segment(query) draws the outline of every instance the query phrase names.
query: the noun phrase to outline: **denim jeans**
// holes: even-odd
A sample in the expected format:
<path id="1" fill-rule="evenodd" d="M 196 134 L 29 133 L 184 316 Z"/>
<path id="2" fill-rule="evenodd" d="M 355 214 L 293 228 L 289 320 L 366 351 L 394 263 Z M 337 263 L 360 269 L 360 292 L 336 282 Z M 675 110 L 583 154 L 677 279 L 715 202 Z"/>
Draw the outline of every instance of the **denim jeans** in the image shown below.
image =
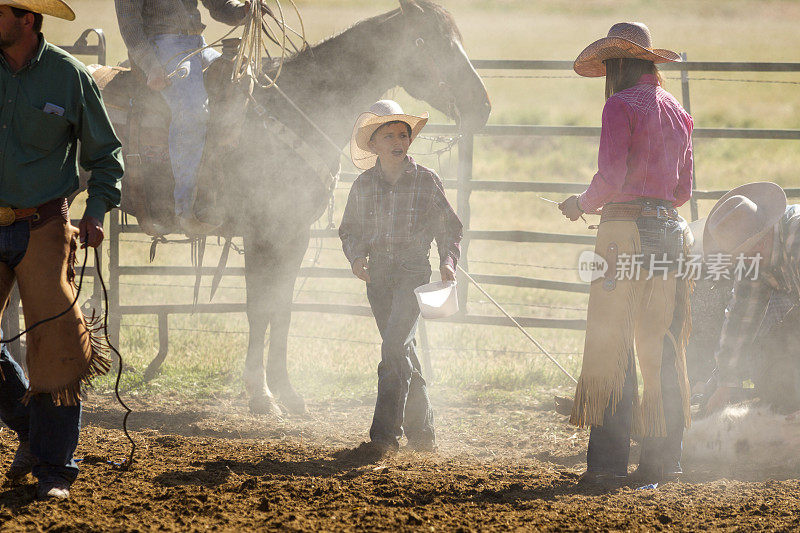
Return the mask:
<path id="1" fill-rule="evenodd" d="M 26 406 L 20 402 L 28 387 L 28 382 L 22 369 L 11 357 L 4 344 L 0 349 L 0 420 L 18 435 L 20 441 L 30 441 L 32 453 L 40 460 L 33 473 L 41 481 L 64 479 L 71 483 L 77 477 L 78 469 L 72 457 L 79 441 L 81 406 L 55 406 L 49 394 L 34 395 Z M 17 266 L 24 256 L 29 240 L 30 230 L 28 221 L 21 221 L 8 226 L 0 227 L 0 296 L 3 306 L 14 281 L 13 268 Z"/>
<path id="2" fill-rule="evenodd" d="M 197 35 L 183 35 L 165 34 L 155 36 L 154 42 L 158 59 L 164 66 L 168 74 L 179 68 L 184 69 L 171 79 L 171 85 L 161 91 L 171 111 L 171 120 L 169 136 L 170 157 L 175 181 L 174 196 L 177 216 L 190 215 L 196 194 L 197 176 L 203 153 L 209 115 L 208 100 L 203 77 L 203 69 L 221 55 L 215 49 L 207 49 L 185 61 L 180 61 L 186 56 L 205 45 L 204 37 Z"/>
<path id="3" fill-rule="evenodd" d="M 644 469 L 675 473 L 681 472 L 682 443 L 684 428 L 683 407 L 675 362 L 675 353 L 671 340 L 664 338 L 661 371 L 662 393 L 666 431 L 666 437 L 660 438 L 647 437 L 642 440 L 639 466 Z M 605 410 L 603 426 L 591 426 L 587 457 L 587 470 L 591 471 L 611 473 L 622 476 L 627 475 L 630 446 L 630 440 L 633 400 L 637 386 L 635 369 L 632 356 L 627 370 L 621 398 L 613 414 L 610 403 Z"/>
<path id="4" fill-rule="evenodd" d="M 431 269 L 427 256 L 408 258 L 371 257 L 369 263 L 370 282 L 367 286 L 367 295 L 382 339 L 381 352 L 381 361 L 378 366 L 378 394 L 370 434 L 371 440 L 389 444 L 396 447 L 404 432 L 410 443 L 429 444 L 435 441 L 433 422 L 433 413 L 415 346 L 415 334 L 419 316 L 419 309 L 413 289 L 430 281 Z"/>
<path id="5" fill-rule="evenodd" d="M 27 390 L 28 382 L 21 367 L 13 360 L 4 345 L 0 353 L 0 420 L 18 435 L 20 442 L 28 440 L 33 454 L 40 462 L 34 467 L 33 474 L 42 482 L 62 480 L 72 483 L 78 475 L 78 468 L 74 460 L 73 455 L 78 443 L 81 420 L 81 409 L 80 404 L 76 406 L 56 406 L 49 394 L 34 395 L 26 405 L 22 404 L 21 399 Z"/>

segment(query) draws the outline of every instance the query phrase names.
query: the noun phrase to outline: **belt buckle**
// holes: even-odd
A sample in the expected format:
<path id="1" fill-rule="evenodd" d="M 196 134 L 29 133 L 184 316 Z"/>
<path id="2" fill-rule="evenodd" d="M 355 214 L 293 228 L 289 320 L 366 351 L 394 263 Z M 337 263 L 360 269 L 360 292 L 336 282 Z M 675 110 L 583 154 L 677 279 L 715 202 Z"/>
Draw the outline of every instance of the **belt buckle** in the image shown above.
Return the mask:
<path id="1" fill-rule="evenodd" d="M 0 207 L 0 226 L 8 226 L 14 223 L 16 219 L 15 213 L 13 209 L 8 207 Z"/>

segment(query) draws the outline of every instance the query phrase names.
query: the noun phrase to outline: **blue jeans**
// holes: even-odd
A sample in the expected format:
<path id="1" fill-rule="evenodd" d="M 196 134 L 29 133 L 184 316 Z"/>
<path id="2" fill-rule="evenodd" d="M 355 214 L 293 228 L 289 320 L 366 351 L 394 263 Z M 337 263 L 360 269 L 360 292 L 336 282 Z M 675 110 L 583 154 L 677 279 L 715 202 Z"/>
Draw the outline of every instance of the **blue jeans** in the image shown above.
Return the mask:
<path id="1" fill-rule="evenodd" d="M 413 289 L 430 281 L 431 269 L 427 256 L 401 259 L 382 257 L 371 257 L 369 264 L 370 282 L 367 286 L 367 296 L 382 338 L 381 361 L 378 366 L 378 394 L 370 434 L 371 440 L 398 446 L 398 440 L 404 433 L 411 444 L 431 444 L 435 442 L 433 423 L 433 412 L 415 346 L 415 334 L 419 316 L 419 309 Z"/>
<path id="2" fill-rule="evenodd" d="M 608 405 L 604 413 L 603 426 L 591 426 L 587 457 L 587 470 L 591 471 L 611 473 L 622 476 L 627 475 L 630 446 L 630 439 L 633 401 L 637 384 L 635 368 L 632 356 L 627 370 L 621 398 L 612 414 L 612 405 Z M 681 473 L 682 440 L 684 429 L 683 407 L 675 362 L 675 353 L 671 340 L 664 338 L 661 372 L 662 392 L 666 430 L 666 437 L 660 438 L 647 437 L 642 440 L 639 467 L 648 470 L 662 471 L 666 473 Z"/>
<path id="3" fill-rule="evenodd" d="M 18 435 L 20 441 L 30 441 L 31 451 L 40 460 L 33 473 L 40 481 L 65 480 L 71 483 L 77 477 L 78 471 L 73 455 L 77 446 L 80 429 L 81 406 L 55 406 L 49 394 L 34 395 L 26 406 L 20 402 L 28 387 L 28 382 L 22 369 L 11 357 L 4 344 L 0 348 L 0 420 Z M 28 243 L 30 231 L 28 221 L 22 221 L 8 226 L 0 227 L 0 304 L 4 307 L 14 281 L 13 268 L 17 266 L 24 256 Z"/>
<path id="4" fill-rule="evenodd" d="M 172 115 L 169 136 L 170 157 L 175 181 L 174 196 L 177 216 L 190 215 L 196 194 L 197 176 L 202 157 L 209 116 L 207 95 L 202 70 L 221 55 L 215 49 L 207 49 L 185 61 L 180 60 L 206 44 L 202 36 L 164 34 L 155 37 L 154 42 L 158 59 L 164 66 L 168 74 L 179 68 L 184 69 L 186 77 L 180 72 L 171 79 L 171 85 L 162 91 Z"/>
<path id="5" fill-rule="evenodd" d="M 22 404 L 21 399 L 27 390 L 28 382 L 21 367 L 13 360 L 4 345 L 0 353 L 0 420 L 18 434 L 19 441 L 29 441 L 33 455 L 39 460 L 39 464 L 33 468 L 33 474 L 42 482 L 62 480 L 72 483 L 78 475 L 78 468 L 73 457 L 79 438 L 81 418 L 81 406 L 56 406 L 49 394 L 34 395 L 26 405 Z"/>

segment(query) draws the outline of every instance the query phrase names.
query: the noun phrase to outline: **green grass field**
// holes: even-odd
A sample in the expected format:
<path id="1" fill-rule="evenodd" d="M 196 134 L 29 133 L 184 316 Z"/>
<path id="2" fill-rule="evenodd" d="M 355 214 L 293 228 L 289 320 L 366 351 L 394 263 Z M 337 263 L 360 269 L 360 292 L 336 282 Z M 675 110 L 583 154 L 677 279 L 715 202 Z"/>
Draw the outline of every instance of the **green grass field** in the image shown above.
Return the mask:
<path id="1" fill-rule="evenodd" d="M 469 55 L 477 60 L 506 58 L 572 60 L 587 43 L 605 35 L 610 25 L 621 20 L 643 20 L 651 27 L 656 45 L 688 53 L 689 59 L 711 61 L 798 61 L 800 2 L 757 0 L 594 1 L 454 0 L 442 2 L 457 18 Z M 155 317 L 124 317 L 121 347 L 130 371 L 124 381 L 137 391 L 172 390 L 195 394 L 234 394 L 241 391 L 239 377 L 246 349 L 245 315 L 171 316 L 170 354 L 161 376 L 148 385 L 140 384 L 140 373 L 158 349 Z M 568 384 L 516 329 L 427 323 L 435 375 L 432 383 L 464 396 L 532 394 Z M 379 338 L 372 319 L 299 313 L 294 316 L 290 344 L 290 372 L 297 388 L 310 398 L 360 397 L 374 390 Z M 691 106 L 697 127 L 800 128 L 799 74 L 692 73 Z M 490 72 L 486 82 L 494 107 L 491 124 L 599 125 L 603 99 L 603 81 L 583 79 L 570 72 Z M 597 139 L 523 137 L 481 138 L 476 141 L 474 177 L 481 180 L 562 181 L 588 183 L 595 170 Z M 700 140 L 695 142 L 696 176 L 700 189 L 724 189 L 749 181 L 766 179 L 797 187 L 800 155 L 796 141 Z M 473 243 L 469 249 L 470 270 L 478 272 L 578 281 L 573 267 L 583 246 Z M 556 209 L 530 194 L 473 193 L 471 228 L 590 233 L 583 223 L 566 223 Z M 331 0 L 299 3 L 312 42 L 342 30 L 362 18 L 395 8 L 396 1 Z M 110 0 L 72 0 L 79 19 L 74 24 L 48 19 L 44 31 L 51 42 L 69 43 L 86 27 L 102 27 L 108 36 L 112 64 L 126 57 Z M 529 316 L 583 318 L 586 296 L 533 290 L 487 287 L 512 313 Z M 128 278 L 121 288 L 122 304 L 191 303 L 192 278 Z M 365 304 L 364 287 L 358 280 L 307 280 L 296 300 Z M 573 372 L 578 372 L 583 332 L 539 329 L 532 332 Z M 148 244 L 143 236 L 126 235 L 121 254 L 126 265 L 147 264 Z M 187 246 L 161 246 L 156 265 L 189 265 Z M 215 302 L 243 302 L 243 279 L 225 278 Z M 321 266 L 347 267 L 337 241 L 326 240 L 320 255 Z M 446 178 L 455 178 L 456 153 L 440 162 L 422 157 Z M 473 289 L 468 307 L 471 313 L 500 315 Z M 412 112 L 428 108 L 399 91 L 392 93 Z M 677 73 L 666 73 L 666 88 L 679 96 Z M 224 27 L 211 23 L 207 36 L 213 40 L 224 33 Z M 337 192 L 337 223 L 347 190 L 346 185 Z M 210 246 L 205 264 L 216 265 L 217 246 Z M 313 242 L 304 264 L 310 265 L 317 243 Z M 113 384 L 108 378 L 97 383 L 101 391 Z M 411 150 L 425 151 L 426 143 L 420 140 Z M 504 78 L 497 75 L 529 75 L 533 78 Z M 240 267 L 242 259 L 234 256 L 229 264 Z M 710 208 L 710 202 L 701 202 L 701 214 Z"/>

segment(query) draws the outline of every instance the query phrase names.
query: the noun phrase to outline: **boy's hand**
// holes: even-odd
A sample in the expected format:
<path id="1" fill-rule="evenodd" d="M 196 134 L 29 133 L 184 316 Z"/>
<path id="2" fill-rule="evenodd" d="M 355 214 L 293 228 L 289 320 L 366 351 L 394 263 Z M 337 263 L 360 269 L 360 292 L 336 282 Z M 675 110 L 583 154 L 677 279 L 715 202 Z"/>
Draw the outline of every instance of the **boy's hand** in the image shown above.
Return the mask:
<path id="1" fill-rule="evenodd" d="M 354 260 L 352 264 L 352 271 L 356 277 L 367 283 L 370 283 L 370 278 L 367 266 L 367 260 L 365 257 L 361 257 Z"/>
<path id="2" fill-rule="evenodd" d="M 578 202 L 578 195 L 572 195 L 564 201 L 558 205 L 559 208 L 564 216 L 572 221 L 578 220 L 583 214 Z"/>
<path id="3" fill-rule="evenodd" d="M 455 272 L 454 268 L 450 265 L 441 265 L 440 268 L 440 273 L 442 281 L 455 281 Z"/>

